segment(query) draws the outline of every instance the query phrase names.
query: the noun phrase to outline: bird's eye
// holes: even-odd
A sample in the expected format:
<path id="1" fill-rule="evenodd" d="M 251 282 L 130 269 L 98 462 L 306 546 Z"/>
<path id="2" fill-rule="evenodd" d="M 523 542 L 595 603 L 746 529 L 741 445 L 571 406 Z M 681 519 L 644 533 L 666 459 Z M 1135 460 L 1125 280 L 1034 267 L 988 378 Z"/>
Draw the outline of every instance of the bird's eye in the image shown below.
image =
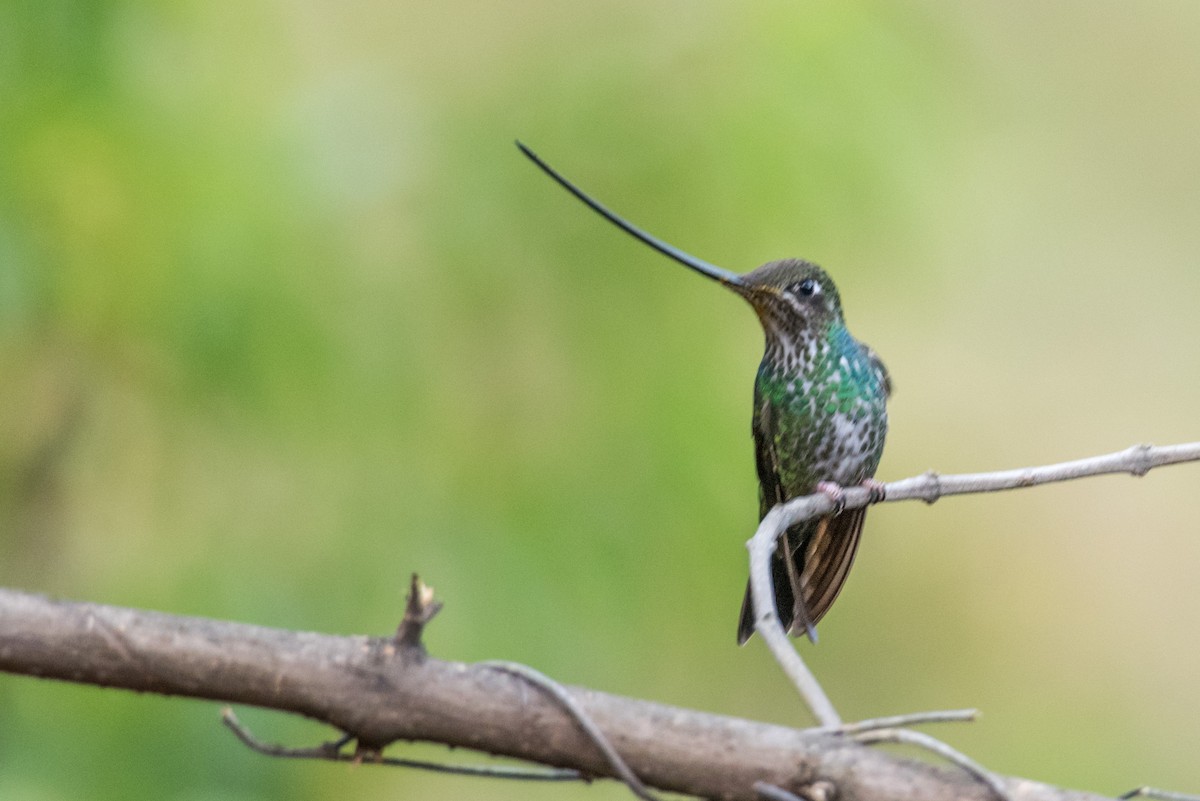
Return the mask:
<path id="1" fill-rule="evenodd" d="M 819 286 L 815 280 L 811 278 L 806 278 L 798 283 L 795 287 L 796 293 L 803 297 L 811 297 L 817 293 Z"/>

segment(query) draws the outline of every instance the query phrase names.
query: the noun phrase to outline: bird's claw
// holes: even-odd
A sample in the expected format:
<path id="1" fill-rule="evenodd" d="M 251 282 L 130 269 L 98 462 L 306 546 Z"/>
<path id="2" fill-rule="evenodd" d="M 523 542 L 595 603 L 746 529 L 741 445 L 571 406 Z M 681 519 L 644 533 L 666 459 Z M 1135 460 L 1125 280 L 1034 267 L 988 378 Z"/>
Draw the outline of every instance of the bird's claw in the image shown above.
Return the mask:
<path id="1" fill-rule="evenodd" d="M 843 512 L 846 505 L 844 488 L 837 483 L 829 481 L 820 481 L 816 486 L 816 490 L 830 498 L 834 505 L 834 509 L 831 514 L 837 515 Z M 886 485 L 872 478 L 867 478 L 858 485 L 868 492 L 868 505 L 883 502 L 886 498 Z"/>
<path id="2" fill-rule="evenodd" d="M 882 482 L 876 480 L 872 478 L 868 478 L 861 482 L 860 486 L 868 490 L 868 504 L 876 504 L 882 502 L 886 499 L 886 485 Z"/>
<path id="3" fill-rule="evenodd" d="M 834 508 L 831 514 L 835 516 L 841 513 L 845 508 L 845 494 L 843 488 L 834 482 L 826 481 L 817 482 L 816 490 L 830 498 L 834 504 Z"/>

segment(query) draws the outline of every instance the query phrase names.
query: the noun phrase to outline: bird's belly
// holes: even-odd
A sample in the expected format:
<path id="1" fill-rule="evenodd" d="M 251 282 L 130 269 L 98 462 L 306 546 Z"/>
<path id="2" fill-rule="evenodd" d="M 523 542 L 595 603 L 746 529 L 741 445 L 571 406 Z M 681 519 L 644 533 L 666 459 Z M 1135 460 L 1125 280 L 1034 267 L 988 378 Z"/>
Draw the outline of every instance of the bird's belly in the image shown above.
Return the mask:
<path id="1" fill-rule="evenodd" d="M 831 427 L 832 431 L 831 444 L 826 450 L 827 454 L 819 472 L 829 476 L 826 480 L 843 485 L 858 484 L 874 475 L 879 459 L 879 455 L 871 425 L 861 419 L 856 420 L 845 415 L 838 414 L 833 417 Z"/>
<path id="2" fill-rule="evenodd" d="M 816 420 L 812 418 L 795 427 L 784 427 L 776 441 L 783 466 L 784 482 L 791 496 L 810 493 L 817 482 L 827 481 L 846 486 L 858 484 L 874 475 L 882 452 L 887 423 L 885 410 L 866 404 L 847 412 L 838 411 Z"/>

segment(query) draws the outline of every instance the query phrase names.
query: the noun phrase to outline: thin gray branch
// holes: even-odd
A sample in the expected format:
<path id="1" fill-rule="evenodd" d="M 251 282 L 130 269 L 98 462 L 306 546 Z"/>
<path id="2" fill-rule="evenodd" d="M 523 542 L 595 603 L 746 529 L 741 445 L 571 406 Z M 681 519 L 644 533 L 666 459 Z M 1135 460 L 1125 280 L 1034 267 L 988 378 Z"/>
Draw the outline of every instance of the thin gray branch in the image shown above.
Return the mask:
<path id="1" fill-rule="evenodd" d="M 398 739 L 438 743 L 575 770 L 590 776 L 612 777 L 615 773 L 604 755 L 556 700 L 530 691 L 525 680 L 488 667 L 438 660 L 413 647 L 400 647 L 393 637 L 332 636 L 83 603 L 70 603 L 0 588 L 0 671 L 125 689 L 246 704 L 305 715 L 354 736 L 362 749 L 381 749 Z M 727 801 L 757 801 L 756 781 L 775 786 L 801 798 L 816 798 L 830 788 L 836 797 L 861 801 L 992 801 L 990 790 L 960 771 L 940 768 L 866 747 L 844 736 L 810 732 L 639 701 L 576 687 L 564 688 L 648 787 Z M 1056 789 L 1033 781 L 1003 779 L 1013 801 L 1099 801 L 1099 796 Z"/>
<path id="2" fill-rule="evenodd" d="M 1119 799 L 1147 798 L 1154 799 L 1161 801 L 1200 801 L 1200 796 L 1169 791 L 1147 786 L 1143 786 L 1118 796 Z"/>
<path id="3" fill-rule="evenodd" d="M 942 476 L 931 471 L 919 476 L 885 484 L 883 501 L 872 496 L 878 488 L 846 487 L 841 502 L 842 510 L 858 508 L 873 502 L 890 502 L 915 499 L 931 503 L 945 496 L 1017 489 L 1105 474 L 1125 473 L 1140 477 L 1156 467 L 1200 460 L 1200 441 L 1160 447 L 1142 444 L 1114 453 L 1050 465 L 993 472 Z M 841 720 L 835 708 L 786 635 L 775 608 L 770 569 L 771 556 L 782 533 L 797 523 L 835 512 L 835 503 L 825 492 L 797 498 L 773 508 L 762 520 L 754 536 L 748 541 L 750 581 L 756 629 L 823 729 L 840 727 Z"/>
<path id="4" fill-rule="evenodd" d="M 864 720 L 835 727 L 814 729 L 812 731 L 826 732 L 840 734 L 854 734 L 888 728 L 907 727 L 931 723 L 954 722 L 971 722 L 978 718 L 978 710 L 972 709 L 944 710 L 918 712 Z"/>
<path id="5" fill-rule="evenodd" d="M 590 778 L 572 770 L 510 768 L 506 766 L 451 764 L 378 755 L 370 761 L 374 764 L 410 768 L 434 772 L 488 778 L 526 781 L 587 782 Z M 362 754 L 356 752 L 346 752 L 341 750 L 355 739 L 352 735 L 344 735 L 336 740 L 309 747 L 290 747 L 260 741 L 237 717 L 231 708 L 227 707 L 221 712 L 222 723 L 231 730 L 238 740 L 255 752 L 272 757 L 292 759 L 313 759 L 343 762 L 363 762 Z"/>
<path id="6" fill-rule="evenodd" d="M 923 733 L 901 728 L 872 730 L 854 735 L 857 741 L 865 744 L 888 743 L 901 743 L 914 745 L 935 754 L 960 767 L 990 789 L 1000 801 L 1011 801 L 1003 780 L 957 750 Z"/>
<path id="7" fill-rule="evenodd" d="M 836 729 L 841 727 L 842 721 L 834 706 L 789 639 L 782 625 L 775 606 L 770 564 L 778 540 L 788 528 L 786 520 L 787 510 L 800 501 L 816 506 L 817 496 L 807 496 L 787 504 L 774 507 L 762 520 L 756 533 L 747 544 L 750 554 L 750 583 L 753 606 L 756 615 L 755 628 L 784 672 L 792 682 L 823 729 Z M 833 502 L 827 495 L 821 495 L 828 507 L 825 512 L 832 511 Z M 813 512 L 813 517 L 823 512 Z"/>
<path id="8" fill-rule="evenodd" d="M 756 782 L 754 788 L 759 797 L 765 801 L 807 801 L 795 794 L 776 786 L 763 782 Z"/>
<path id="9" fill-rule="evenodd" d="M 524 679 L 556 700 L 603 753 L 616 776 L 627 785 L 633 794 L 644 801 L 659 801 L 658 797 L 650 792 L 612 745 L 606 736 L 563 686 L 533 668 L 517 663 L 501 661 L 490 661 L 479 664 L 497 669 Z"/>

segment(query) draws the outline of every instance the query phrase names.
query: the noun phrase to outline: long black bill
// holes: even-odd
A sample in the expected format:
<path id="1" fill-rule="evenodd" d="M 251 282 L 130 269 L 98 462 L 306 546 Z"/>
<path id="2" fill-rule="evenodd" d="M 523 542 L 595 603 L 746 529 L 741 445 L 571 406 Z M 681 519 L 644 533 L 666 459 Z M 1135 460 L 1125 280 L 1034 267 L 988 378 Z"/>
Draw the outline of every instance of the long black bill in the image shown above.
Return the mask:
<path id="1" fill-rule="evenodd" d="M 663 254 L 708 277 L 732 287 L 745 287 L 745 283 L 738 274 L 705 262 L 679 249 L 630 223 L 595 200 L 549 165 L 522 143 L 518 140 L 516 145 L 524 155 L 569 192 L 607 220 L 632 236 Z"/>

